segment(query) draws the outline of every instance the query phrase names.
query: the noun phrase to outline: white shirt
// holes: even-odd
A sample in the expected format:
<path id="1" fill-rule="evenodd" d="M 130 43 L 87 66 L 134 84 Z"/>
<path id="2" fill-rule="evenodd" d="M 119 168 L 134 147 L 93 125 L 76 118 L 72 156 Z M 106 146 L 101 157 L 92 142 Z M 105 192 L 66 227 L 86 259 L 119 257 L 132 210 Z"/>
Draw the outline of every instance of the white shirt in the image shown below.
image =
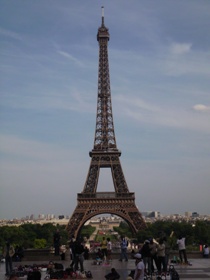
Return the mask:
<path id="1" fill-rule="evenodd" d="M 185 246 L 185 238 L 181 238 L 183 239 L 178 239 L 177 242 L 179 250 L 183 250 L 186 249 Z"/>
<path id="2" fill-rule="evenodd" d="M 112 250 L 112 242 L 110 240 L 107 244 L 107 248 L 108 250 Z"/>
<path id="3" fill-rule="evenodd" d="M 136 266 L 134 277 L 135 280 L 144 280 L 144 274 L 145 266 L 143 262 L 144 261 L 140 261 Z M 138 272 L 138 270 L 141 270 L 141 273 L 139 277 L 137 279 L 136 276 Z"/>

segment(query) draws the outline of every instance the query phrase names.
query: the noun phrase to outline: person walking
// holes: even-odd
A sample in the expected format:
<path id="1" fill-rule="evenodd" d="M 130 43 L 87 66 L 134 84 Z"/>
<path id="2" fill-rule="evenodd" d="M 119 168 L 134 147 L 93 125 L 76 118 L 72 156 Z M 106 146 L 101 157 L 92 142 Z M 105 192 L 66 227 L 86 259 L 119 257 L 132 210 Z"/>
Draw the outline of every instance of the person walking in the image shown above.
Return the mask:
<path id="1" fill-rule="evenodd" d="M 14 247 L 11 245 L 9 240 L 8 240 L 5 245 L 3 251 L 3 255 L 5 259 L 5 264 L 6 276 L 9 276 L 12 272 L 12 258 L 15 253 Z"/>
<path id="2" fill-rule="evenodd" d="M 119 261 L 122 261 L 124 258 L 126 262 L 128 261 L 127 252 L 128 241 L 126 240 L 125 236 L 121 236 L 121 241 L 120 245 L 121 249 L 121 255 Z"/>
<path id="3" fill-rule="evenodd" d="M 144 275 L 145 267 L 144 263 L 142 259 L 142 255 L 139 253 L 138 253 L 134 255 L 136 268 L 135 267 L 134 280 L 144 280 Z"/>

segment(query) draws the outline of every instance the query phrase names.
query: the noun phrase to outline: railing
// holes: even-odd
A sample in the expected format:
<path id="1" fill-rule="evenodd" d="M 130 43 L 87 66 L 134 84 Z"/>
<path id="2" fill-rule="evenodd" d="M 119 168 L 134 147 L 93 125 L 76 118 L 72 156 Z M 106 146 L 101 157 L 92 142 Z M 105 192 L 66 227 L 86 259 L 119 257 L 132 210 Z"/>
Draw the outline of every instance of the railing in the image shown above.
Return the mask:
<path id="1" fill-rule="evenodd" d="M 81 193 L 77 194 L 78 199 L 88 199 L 88 198 L 92 199 L 96 198 L 94 199 L 107 198 L 112 198 L 114 199 L 119 198 L 123 199 L 122 198 L 128 199 L 135 198 L 135 194 L 133 193 L 123 193 L 107 192 L 98 192 L 96 193 Z"/>

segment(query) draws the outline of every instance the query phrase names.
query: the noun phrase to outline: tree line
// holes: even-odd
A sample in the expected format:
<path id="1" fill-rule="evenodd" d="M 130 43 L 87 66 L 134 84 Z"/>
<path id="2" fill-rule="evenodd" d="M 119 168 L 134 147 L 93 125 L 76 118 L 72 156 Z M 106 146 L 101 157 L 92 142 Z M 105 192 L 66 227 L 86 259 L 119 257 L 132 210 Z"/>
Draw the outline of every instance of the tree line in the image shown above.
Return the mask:
<path id="1" fill-rule="evenodd" d="M 121 222 L 120 226 L 113 229 L 120 235 L 123 235 L 127 237 L 135 243 L 143 243 L 145 239 L 152 238 L 158 239 L 163 236 L 169 237 L 173 231 L 172 237 L 170 239 L 172 249 L 176 249 L 176 242 L 177 238 L 181 235 L 186 237 L 186 242 L 188 247 L 197 248 L 201 244 L 210 244 L 210 221 L 197 221 L 192 224 L 187 222 L 157 221 L 156 222 L 147 224 L 147 228 L 139 232 L 133 237 L 129 227 L 125 222 Z M 68 234 L 64 225 L 54 225 L 50 223 L 41 225 L 39 224 L 25 224 L 18 226 L 4 226 L 0 227 L 0 247 L 2 248 L 8 239 L 14 246 L 19 246 L 23 248 L 50 248 L 53 244 L 53 235 L 58 227 L 61 237 L 61 244 L 68 244 Z M 81 236 L 89 239 L 91 235 L 95 230 L 95 228 L 89 225 L 83 227 L 81 231 Z"/>
<path id="2" fill-rule="evenodd" d="M 158 239 L 162 237 L 166 237 L 170 240 L 171 248 L 173 249 L 177 249 L 177 244 L 176 242 L 180 235 L 186 238 L 186 244 L 188 248 L 193 250 L 197 248 L 198 250 L 199 245 L 210 244 L 210 221 L 200 221 L 198 220 L 193 223 L 184 221 L 179 222 L 169 221 L 157 221 L 153 223 L 148 223 L 147 228 L 143 230 L 138 232 L 133 242 L 142 243 L 147 239 L 152 238 Z M 122 222 L 119 228 L 114 228 L 115 232 L 116 231 L 121 235 L 127 236 L 131 239 L 133 238 L 126 223 Z"/>

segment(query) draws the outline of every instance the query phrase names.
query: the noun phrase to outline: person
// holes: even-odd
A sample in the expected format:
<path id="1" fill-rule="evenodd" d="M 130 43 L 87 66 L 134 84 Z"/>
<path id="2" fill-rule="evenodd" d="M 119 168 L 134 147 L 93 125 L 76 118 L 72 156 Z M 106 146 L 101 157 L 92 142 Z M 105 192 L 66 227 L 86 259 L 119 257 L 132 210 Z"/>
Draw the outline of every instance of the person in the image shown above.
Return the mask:
<path id="1" fill-rule="evenodd" d="M 164 238 L 163 236 L 163 241 L 165 245 L 165 271 L 167 271 L 168 264 L 169 262 L 170 254 L 170 250 L 171 248 L 166 236 Z"/>
<path id="2" fill-rule="evenodd" d="M 107 260 L 110 261 L 111 260 L 112 248 L 112 243 L 110 239 L 111 238 L 107 238 Z"/>
<path id="3" fill-rule="evenodd" d="M 33 271 L 28 273 L 27 280 L 41 280 L 41 272 L 39 270 L 35 270 Z"/>
<path id="4" fill-rule="evenodd" d="M 156 269 L 158 265 L 157 264 L 157 248 L 158 244 L 157 241 L 152 238 L 150 240 L 149 249 L 150 247 L 151 261 L 151 270 L 153 274 L 155 270 L 154 264 L 155 262 Z"/>
<path id="5" fill-rule="evenodd" d="M 209 256 L 209 249 L 208 245 L 204 245 L 203 250 L 203 256 L 204 258 L 208 258 Z"/>
<path id="6" fill-rule="evenodd" d="M 159 243 L 157 249 L 157 265 L 158 273 L 165 272 L 166 272 L 165 261 L 165 245 L 162 238 L 159 241 Z"/>
<path id="7" fill-rule="evenodd" d="M 103 259 L 106 260 L 107 256 L 107 241 L 105 237 L 106 236 L 103 236 L 101 244 L 101 250 L 103 254 Z"/>
<path id="8" fill-rule="evenodd" d="M 73 265 L 74 267 L 76 257 L 75 252 L 75 243 L 76 241 L 74 236 L 72 236 L 69 243 L 70 255 L 71 260 L 70 267 L 73 268 Z"/>
<path id="9" fill-rule="evenodd" d="M 144 280 L 144 275 L 145 267 L 144 263 L 142 259 L 142 255 L 139 253 L 138 253 L 134 255 L 136 268 L 135 267 L 134 280 Z"/>
<path id="10" fill-rule="evenodd" d="M 11 245 L 9 240 L 8 240 L 5 245 L 3 251 L 3 255 L 5 259 L 5 264 L 6 276 L 10 275 L 12 272 L 12 257 L 14 256 L 15 252 L 14 247 Z"/>
<path id="11" fill-rule="evenodd" d="M 120 275 L 119 274 L 116 270 L 115 268 L 112 268 L 110 273 L 109 273 L 106 275 L 105 276 L 106 279 L 109 280 L 115 280 L 120 279 Z"/>
<path id="12" fill-rule="evenodd" d="M 100 248 L 98 248 L 96 254 L 95 260 L 97 261 L 95 261 L 97 265 L 98 263 L 100 265 L 102 262 L 103 258 L 103 254 Z"/>
<path id="13" fill-rule="evenodd" d="M 87 260 L 89 259 L 89 250 L 87 246 L 85 246 L 84 251 L 84 259 Z"/>
<path id="14" fill-rule="evenodd" d="M 145 241 L 140 251 L 139 252 L 142 256 L 143 261 L 145 266 L 145 269 L 147 269 L 149 276 L 152 272 L 151 261 L 151 253 L 150 242 L 149 240 L 145 240 Z"/>
<path id="15" fill-rule="evenodd" d="M 128 241 L 126 240 L 125 236 L 121 236 L 121 241 L 120 245 L 121 251 L 121 255 L 119 261 L 123 261 L 121 260 L 125 259 L 125 261 L 128 261 L 127 252 Z"/>
<path id="16" fill-rule="evenodd" d="M 60 249 L 60 235 L 59 230 L 58 228 L 54 234 L 53 238 L 55 253 L 54 251 L 55 256 L 58 256 L 60 252 L 59 253 Z"/>
<path id="17" fill-rule="evenodd" d="M 79 264 L 80 266 L 80 271 L 83 272 L 84 270 L 84 247 L 82 243 L 82 241 L 80 237 L 77 237 L 76 241 L 75 242 L 75 267 L 74 267 L 77 272 L 79 269 Z"/>
<path id="18" fill-rule="evenodd" d="M 186 250 L 185 241 L 185 237 L 184 237 L 180 235 L 177 241 L 178 248 L 179 252 L 179 257 L 182 264 L 183 262 L 183 258 L 184 256 L 184 261 L 186 265 L 188 263 L 187 258 Z"/>

